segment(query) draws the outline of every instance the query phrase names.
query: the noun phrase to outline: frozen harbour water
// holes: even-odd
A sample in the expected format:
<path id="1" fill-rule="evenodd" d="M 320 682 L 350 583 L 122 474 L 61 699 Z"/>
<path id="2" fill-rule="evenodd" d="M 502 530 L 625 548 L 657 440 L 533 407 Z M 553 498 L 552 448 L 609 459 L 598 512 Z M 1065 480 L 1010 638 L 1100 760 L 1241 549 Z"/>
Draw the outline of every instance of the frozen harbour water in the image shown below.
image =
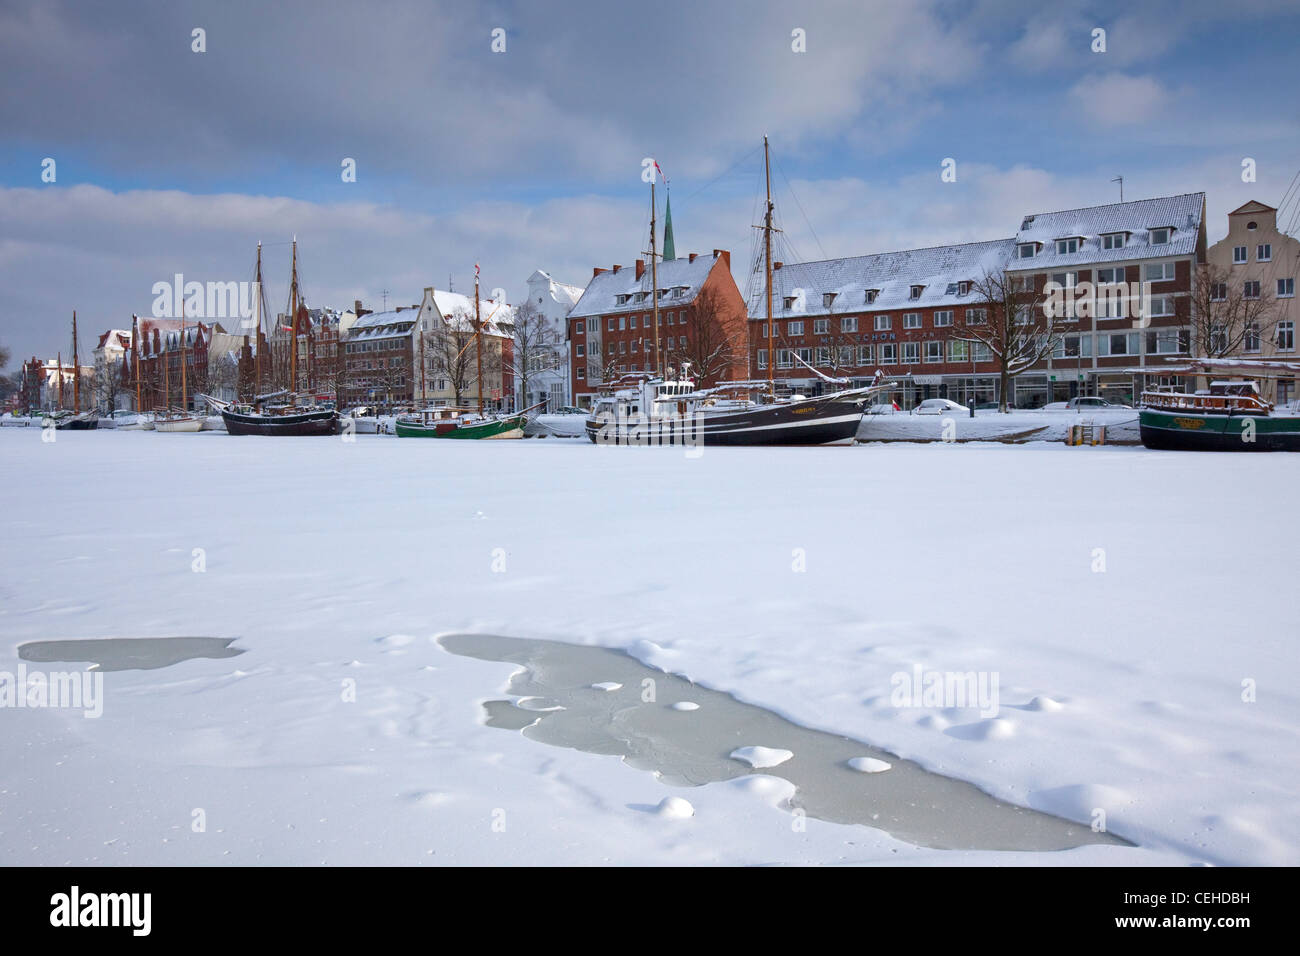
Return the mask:
<path id="1" fill-rule="evenodd" d="M 142 432 L 62 434 L 45 444 L 38 429 L 0 429 L 0 475 L 10 496 L 0 520 L 7 547 L 0 571 L 0 673 L 40 666 L 18 652 L 31 642 L 213 635 L 245 653 L 106 673 L 103 717 L 51 709 L 0 709 L 0 856 L 17 863 L 963 863 L 1300 863 L 1297 661 L 1293 612 L 1296 456 L 1156 453 L 1139 448 L 912 444 L 826 449 L 710 449 L 694 460 L 673 449 L 599 448 L 582 442 L 412 443 L 386 438 L 271 440 Z M 510 679 L 500 663 L 448 654 L 435 639 L 451 633 L 504 634 L 625 650 L 639 661 L 771 709 L 801 726 L 870 743 L 926 770 L 972 783 L 999 801 L 1090 824 L 1097 815 L 1137 847 L 1094 845 L 1047 853 L 920 847 L 878 829 L 791 814 L 794 785 L 779 776 L 800 758 L 684 791 L 616 759 L 542 744 L 487 724 L 483 704 L 500 698 Z M 915 670 L 998 675 L 998 711 L 897 698 L 896 679 Z M 625 685 L 589 693 L 613 700 L 636 685 L 602 673 L 587 680 Z M 694 813 L 643 812 L 685 794 Z"/>

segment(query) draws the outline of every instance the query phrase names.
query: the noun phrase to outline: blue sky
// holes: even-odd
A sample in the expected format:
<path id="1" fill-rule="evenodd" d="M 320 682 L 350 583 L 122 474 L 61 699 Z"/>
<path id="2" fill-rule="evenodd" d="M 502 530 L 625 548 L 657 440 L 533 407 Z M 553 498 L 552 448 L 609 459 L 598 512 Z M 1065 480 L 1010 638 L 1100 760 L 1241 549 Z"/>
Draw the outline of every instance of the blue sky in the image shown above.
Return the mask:
<path id="1" fill-rule="evenodd" d="M 748 255 L 762 134 L 771 134 L 778 170 L 774 183 L 790 250 L 805 259 L 1011 235 L 1023 213 L 1112 201 L 1123 173 L 1126 199 L 1205 190 L 1211 240 L 1226 229 L 1225 213 L 1250 197 L 1276 204 L 1300 166 L 1300 116 L 1293 93 L 1300 10 L 1296 3 L 946 3 L 667 3 L 618 7 L 589 3 L 280 3 L 265 11 L 253 3 L 146 2 L 110 5 L 0 0 L 0 128 L 0 339 L 21 356 L 64 348 L 66 317 L 76 307 L 92 327 L 122 327 L 150 308 L 152 284 L 180 271 L 199 281 L 248 278 L 257 239 L 276 244 L 299 235 L 310 303 L 346 308 L 354 298 L 418 302 L 423 286 L 467 283 L 478 260 L 487 283 L 518 295 L 535 267 L 582 286 L 595 265 L 632 261 L 644 244 L 646 188 L 639 178 L 641 157 L 656 156 L 671 178 L 679 252 L 729 247 L 737 264 Z M 266 264 L 274 303 L 288 266 L 273 259 Z M 1258 182 L 1240 182 L 1242 158 L 1258 161 Z M 340 181 L 342 158 L 357 159 L 357 182 Z M 40 182 L 40 162 L 57 160 L 58 182 Z M 957 183 L 940 182 L 940 162 L 956 159 Z M 206 29 L 206 53 L 190 50 L 194 27 Z M 1097 27 L 1107 30 L 1104 54 L 1090 49 Z M 496 28 L 505 30 L 506 52 L 490 50 Z M 805 31 L 806 53 L 791 50 L 795 29 Z"/>

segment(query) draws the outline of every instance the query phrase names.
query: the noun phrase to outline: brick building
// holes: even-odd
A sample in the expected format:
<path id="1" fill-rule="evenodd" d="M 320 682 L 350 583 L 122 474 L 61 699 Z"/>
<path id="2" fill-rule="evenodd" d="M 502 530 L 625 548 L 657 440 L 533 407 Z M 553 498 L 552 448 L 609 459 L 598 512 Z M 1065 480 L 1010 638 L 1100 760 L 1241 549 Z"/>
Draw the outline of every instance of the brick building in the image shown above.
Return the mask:
<path id="1" fill-rule="evenodd" d="M 749 378 L 746 338 L 745 302 L 732 277 L 729 251 L 715 248 L 711 256 L 693 254 L 663 262 L 658 266 L 659 363 L 656 358 L 651 269 L 640 259 L 631 267 L 594 268 L 592 278 L 568 316 L 566 340 L 570 351 L 570 389 L 575 404 L 589 407 L 601 383 L 627 373 L 655 371 L 660 365 L 680 367 L 684 360 L 691 362 L 701 387 Z"/>
<path id="2" fill-rule="evenodd" d="M 1199 193 L 1025 216 L 1013 238 L 797 264 L 773 264 L 773 315 L 777 338 L 776 377 L 791 390 L 815 395 L 827 387 L 794 356 L 826 375 L 866 384 L 878 368 L 901 385 L 897 398 L 905 408 L 930 397 L 945 397 L 967 404 L 997 401 L 999 382 L 996 360 L 986 347 L 961 339 L 965 327 L 987 321 L 989 307 L 974 291 L 985 275 L 1005 274 L 1013 285 L 1036 293 L 1041 307 L 1050 283 L 1057 283 L 1068 296 L 1092 288 L 1117 292 L 1095 309 L 1077 309 L 1055 321 L 1056 347 L 1050 358 L 1016 378 L 1010 404 L 1031 408 L 1079 394 L 1099 394 L 1116 401 L 1129 401 L 1159 375 L 1133 374 L 1132 367 L 1160 367 L 1165 356 L 1187 355 L 1190 297 L 1197 264 L 1205 261 L 1204 193 Z M 758 378 L 768 374 L 765 286 L 761 278 L 749 303 L 751 359 Z M 1150 294 L 1151 315 L 1136 317 L 1141 288 Z"/>

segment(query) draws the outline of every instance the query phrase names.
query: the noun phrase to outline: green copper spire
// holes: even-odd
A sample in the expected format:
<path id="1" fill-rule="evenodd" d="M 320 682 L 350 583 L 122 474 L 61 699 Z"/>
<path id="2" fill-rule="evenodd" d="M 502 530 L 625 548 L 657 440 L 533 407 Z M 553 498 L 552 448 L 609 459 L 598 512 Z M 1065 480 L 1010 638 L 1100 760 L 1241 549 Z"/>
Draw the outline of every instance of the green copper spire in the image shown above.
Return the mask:
<path id="1" fill-rule="evenodd" d="M 664 227 L 663 252 L 663 262 L 675 260 L 675 247 L 673 234 L 671 214 L 670 195 L 666 199 L 666 205 Z"/>

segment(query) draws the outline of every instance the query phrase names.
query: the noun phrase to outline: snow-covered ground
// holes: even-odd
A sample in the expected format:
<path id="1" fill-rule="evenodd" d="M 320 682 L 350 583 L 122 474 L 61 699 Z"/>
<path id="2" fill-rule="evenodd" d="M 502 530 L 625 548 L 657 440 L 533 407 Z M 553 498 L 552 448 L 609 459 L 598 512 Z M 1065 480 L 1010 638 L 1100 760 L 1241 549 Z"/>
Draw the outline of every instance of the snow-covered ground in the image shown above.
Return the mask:
<path id="1" fill-rule="evenodd" d="M 1300 712 L 1293 549 L 1300 527 L 1292 502 L 1300 456 L 1160 453 L 1134 448 L 944 444 L 760 450 L 597 447 L 581 441 L 417 442 L 378 436 L 301 440 L 125 432 L 62 433 L 46 444 L 39 429 L 1 429 L 0 671 L 86 667 L 19 660 L 27 641 L 196 636 L 233 638 L 240 655 L 199 657 L 151 670 L 107 670 L 101 718 L 70 709 L 0 708 L 0 859 L 13 863 L 202 864 L 783 863 L 1300 864 L 1298 727 Z M 448 632 L 477 632 L 606 645 L 820 729 L 846 734 L 1016 803 L 1106 827 L 1136 844 L 1044 853 L 924 850 L 867 827 L 831 823 L 789 812 L 790 784 L 761 770 L 696 788 L 672 787 L 612 756 L 555 747 L 485 723 L 482 701 L 501 698 L 515 665 L 451 654 L 433 640 Z M 995 680 L 996 707 L 944 707 L 898 696 L 913 675 L 970 671 Z M 889 769 L 861 777 L 888 784 Z"/>

